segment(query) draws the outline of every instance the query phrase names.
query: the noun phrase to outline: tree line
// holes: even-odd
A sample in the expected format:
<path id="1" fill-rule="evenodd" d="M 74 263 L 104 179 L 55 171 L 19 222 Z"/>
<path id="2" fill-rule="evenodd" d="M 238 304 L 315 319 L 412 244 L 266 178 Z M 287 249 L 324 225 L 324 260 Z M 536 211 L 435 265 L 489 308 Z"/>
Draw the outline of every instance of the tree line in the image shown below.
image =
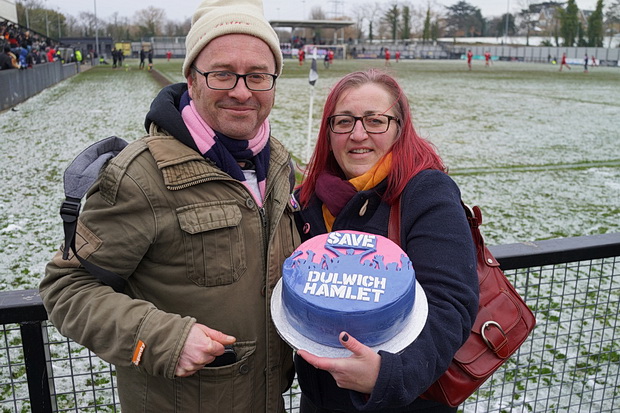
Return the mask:
<path id="1" fill-rule="evenodd" d="M 533 34 L 550 38 L 544 42 L 551 46 L 579 46 L 602 47 L 604 35 L 611 36 L 620 31 L 620 0 L 612 0 L 605 11 L 605 0 L 598 0 L 594 11 L 587 14 L 580 11 L 574 0 L 564 2 L 520 0 L 520 11 L 489 18 L 483 16 L 480 9 L 465 1 L 461 0 L 450 6 L 438 6 L 430 3 L 426 6 L 414 6 L 408 1 L 395 2 L 387 5 L 376 2 L 372 3 L 356 4 L 349 13 L 330 17 L 335 19 L 355 21 L 354 26 L 345 30 L 345 39 L 364 41 L 385 40 L 399 41 L 420 40 L 428 42 L 444 37 L 498 37 L 523 35 L 529 38 Z M 44 0 L 25 0 L 16 2 L 19 24 L 55 39 L 66 37 L 94 37 L 96 30 L 99 36 L 110 36 L 115 41 L 136 41 L 153 36 L 185 36 L 190 26 L 190 19 L 180 22 L 167 19 L 163 9 L 150 6 L 135 13 L 131 19 L 116 12 L 105 19 L 87 11 L 79 12 L 76 17 L 45 7 Z M 327 13 L 320 7 L 314 7 L 307 18 L 319 20 L 327 18 Z M 312 34 L 311 37 L 329 39 L 333 38 L 333 33 L 326 29 Z M 541 17 L 544 13 L 546 23 L 541 26 Z"/>
<path id="2" fill-rule="evenodd" d="M 131 19 L 116 12 L 105 18 L 88 11 L 79 12 L 76 16 L 62 13 L 56 10 L 45 7 L 44 0 L 25 0 L 16 2 L 18 22 L 21 25 L 53 39 L 58 39 L 66 37 L 95 37 L 96 33 L 100 36 L 112 37 L 114 41 L 138 41 L 144 38 L 159 36 L 185 36 L 189 30 L 191 22 L 189 18 L 184 21 L 179 22 L 167 19 L 165 10 L 151 6 L 137 11 Z"/>

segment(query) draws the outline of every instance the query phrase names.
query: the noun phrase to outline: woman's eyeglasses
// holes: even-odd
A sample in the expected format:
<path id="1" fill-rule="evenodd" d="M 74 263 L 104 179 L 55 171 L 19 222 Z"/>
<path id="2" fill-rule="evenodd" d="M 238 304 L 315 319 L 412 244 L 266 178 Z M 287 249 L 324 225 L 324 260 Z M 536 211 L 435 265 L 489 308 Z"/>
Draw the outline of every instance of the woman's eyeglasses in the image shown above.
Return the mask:
<path id="1" fill-rule="evenodd" d="M 384 133 L 388 131 L 391 121 L 399 122 L 398 118 L 393 116 L 382 114 L 372 114 L 361 116 L 345 115 L 339 114 L 328 117 L 328 123 L 332 132 L 340 134 L 351 133 L 354 129 L 356 121 L 361 121 L 363 128 L 367 133 L 374 134 Z"/>

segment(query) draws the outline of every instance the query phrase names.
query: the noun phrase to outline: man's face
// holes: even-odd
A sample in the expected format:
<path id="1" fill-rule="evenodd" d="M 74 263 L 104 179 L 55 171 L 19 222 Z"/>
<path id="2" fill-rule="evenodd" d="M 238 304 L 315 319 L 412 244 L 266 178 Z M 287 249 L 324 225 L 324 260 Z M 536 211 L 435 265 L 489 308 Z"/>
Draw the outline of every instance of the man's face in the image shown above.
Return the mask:
<path id="1" fill-rule="evenodd" d="M 207 87 L 205 78 L 193 70 L 187 78 L 190 96 L 193 100 L 199 115 L 215 130 L 222 133 L 231 138 L 241 140 L 249 140 L 255 137 L 260 127 L 269 114 L 274 103 L 275 87 L 268 91 L 252 91 L 247 88 L 241 77 L 233 90 L 214 90 Z M 193 63 L 201 72 L 220 71 L 228 71 L 240 74 L 244 74 L 257 72 L 275 74 L 275 59 L 268 45 L 258 38 L 249 35 L 231 34 L 215 38 L 202 50 Z"/>

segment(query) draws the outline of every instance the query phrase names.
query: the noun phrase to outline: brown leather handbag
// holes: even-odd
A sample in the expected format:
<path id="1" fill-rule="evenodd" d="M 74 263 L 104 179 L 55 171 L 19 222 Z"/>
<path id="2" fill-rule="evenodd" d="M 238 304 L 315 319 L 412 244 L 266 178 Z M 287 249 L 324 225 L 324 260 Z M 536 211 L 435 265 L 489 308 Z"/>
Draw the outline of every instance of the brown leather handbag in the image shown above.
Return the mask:
<path id="1" fill-rule="evenodd" d="M 522 298 L 505 276 L 496 260 L 485 245 L 479 227 L 482 222 L 481 210 L 476 206 L 470 208 L 463 204 L 476 249 L 480 296 L 478 314 L 468 339 L 456 353 L 447 371 L 419 397 L 432 400 L 454 407 L 458 406 L 470 396 L 521 346 L 535 326 L 535 317 Z M 400 245 L 400 199 L 391 209 L 388 230 L 388 238 Z"/>

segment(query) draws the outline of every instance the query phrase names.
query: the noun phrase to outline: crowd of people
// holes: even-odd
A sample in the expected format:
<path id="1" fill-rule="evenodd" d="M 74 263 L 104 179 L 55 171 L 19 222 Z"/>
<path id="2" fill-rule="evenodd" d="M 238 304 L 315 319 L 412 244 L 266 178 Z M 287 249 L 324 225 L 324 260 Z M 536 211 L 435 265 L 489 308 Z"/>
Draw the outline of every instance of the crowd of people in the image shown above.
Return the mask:
<path id="1" fill-rule="evenodd" d="M 2 48 L 2 53 L 0 56 L 0 70 L 15 69 L 27 69 L 37 64 L 50 62 L 61 58 L 56 44 L 50 39 L 3 19 L 0 23 L 0 44 Z"/>

